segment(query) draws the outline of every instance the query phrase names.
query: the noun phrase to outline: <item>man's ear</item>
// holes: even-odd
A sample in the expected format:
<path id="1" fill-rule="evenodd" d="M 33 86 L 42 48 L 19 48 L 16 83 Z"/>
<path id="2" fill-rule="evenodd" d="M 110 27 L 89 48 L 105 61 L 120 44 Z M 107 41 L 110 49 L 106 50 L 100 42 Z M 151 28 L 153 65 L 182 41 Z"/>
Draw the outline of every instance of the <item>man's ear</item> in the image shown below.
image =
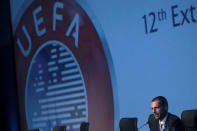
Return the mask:
<path id="1" fill-rule="evenodd" d="M 168 112 L 168 106 L 166 106 L 164 107 L 167 112 Z"/>

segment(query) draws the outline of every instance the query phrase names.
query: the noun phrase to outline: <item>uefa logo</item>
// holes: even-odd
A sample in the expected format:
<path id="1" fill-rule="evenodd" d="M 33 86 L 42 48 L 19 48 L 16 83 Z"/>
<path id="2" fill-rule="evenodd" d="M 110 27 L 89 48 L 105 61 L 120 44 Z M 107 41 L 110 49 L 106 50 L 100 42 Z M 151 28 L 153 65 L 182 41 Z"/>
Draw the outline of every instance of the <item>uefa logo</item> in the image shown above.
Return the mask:
<path id="1" fill-rule="evenodd" d="M 107 44 L 100 28 L 92 14 L 88 10 L 88 6 L 81 1 L 67 0 L 53 0 L 49 1 L 45 0 L 36 0 L 26 2 L 18 15 L 14 29 L 14 38 L 16 69 L 18 93 L 19 99 L 21 127 L 23 131 L 35 129 L 39 129 L 41 131 L 52 131 L 55 126 L 66 126 L 66 131 L 79 131 L 81 122 L 90 122 L 90 131 L 113 131 L 115 126 L 115 120 L 117 117 L 117 111 L 114 91 L 115 81 L 114 77 L 113 66 Z"/>
<path id="2" fill-rule="evenodd" d="M 37 51 L 32 59 L 30 67 L 28 71 L 27 83 L 26 88 L 26 116 L 29 128 L 32 129 L 38 128 L 42 130 L 50 130 L 51 127 L 57 126 L 66 125 L 68 130 L 78 129 L 81 122 L 88 121 L 88 115 L 87 97 L 84 82 L 83 76 L 80 69 L 79 65 L 71 51 L 63 44 L 57 41 L 48 41 L 41 46 Z M 27 104 L 31 102 L 31 105 Z"/>

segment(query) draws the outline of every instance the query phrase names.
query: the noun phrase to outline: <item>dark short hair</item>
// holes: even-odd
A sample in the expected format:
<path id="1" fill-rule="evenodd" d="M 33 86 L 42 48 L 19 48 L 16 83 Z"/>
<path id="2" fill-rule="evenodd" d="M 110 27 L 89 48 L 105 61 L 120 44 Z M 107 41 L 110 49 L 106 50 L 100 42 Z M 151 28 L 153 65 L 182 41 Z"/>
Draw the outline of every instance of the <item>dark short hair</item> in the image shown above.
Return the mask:
<path id="1" fill-rule="evenodd" d="M 168 106 L 168 102 L 166 98 L 162 96 L 158 96 L 154 98 L 153 97 L 152 102 L 158 100 L 159 100 L 160 105 L 165 106 L 169 107 Z"/>

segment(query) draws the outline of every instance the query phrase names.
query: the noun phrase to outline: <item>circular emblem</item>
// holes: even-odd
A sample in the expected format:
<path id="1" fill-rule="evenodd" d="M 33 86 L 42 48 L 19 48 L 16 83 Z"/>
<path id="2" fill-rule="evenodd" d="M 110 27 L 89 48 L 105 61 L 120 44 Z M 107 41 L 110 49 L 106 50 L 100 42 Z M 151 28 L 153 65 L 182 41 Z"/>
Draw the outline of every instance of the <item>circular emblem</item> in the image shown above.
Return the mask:
<path id="1" fill-rule="evenodd" d="M 79 131 L 81 122 L 89 122 L 90 124 L 89 128 L 93 131 L 114 131 L 114 106 L 112 84 L 113 86 L 112 77 L 110 74 L 112 66 L 108 61 L 110 57 L 104 38 L 100 35 L 100 31 L 92 21 L 87 13 L 84 9 L 85 7 L 81 4 L 73 0 L 53 0 L 49 1 L 43 0 L 36 0 L 24 5 L 28 5 L 25 9 L 23 13 L 19 15 L 20 19 L 16 25 L 15 32 L 15 51 L 17 79 L 19 94 L 20 113 L 22 124 L 23 122 L 22 130 L 33 129 L 39 129 L 43 131 L 50 131 L 55 127 L 65 125 L 68 131 Z"/>
<path id="2" fill-rule="evenodd" d="M 50 130 L 51 127 L 65 125 L 68 127 L 67 130 L 75 129 L 79 129 L 80 123 L 84 121 L 88 121 L 88 116 L 87 99 L 83 76 L 82 75 L 79 65 L 71 51 L 67 48 L 65 44 L 52 40 L 54 41 L 48 41 L 41 46 L 37 51 L 32 59 L 30 67 L 28 73 L 26 89 L 26 116 L 28 125 L 30 129 L 38 128 L 46 130 Z M 31 105 L 28 104 L 31 103 Z"/>

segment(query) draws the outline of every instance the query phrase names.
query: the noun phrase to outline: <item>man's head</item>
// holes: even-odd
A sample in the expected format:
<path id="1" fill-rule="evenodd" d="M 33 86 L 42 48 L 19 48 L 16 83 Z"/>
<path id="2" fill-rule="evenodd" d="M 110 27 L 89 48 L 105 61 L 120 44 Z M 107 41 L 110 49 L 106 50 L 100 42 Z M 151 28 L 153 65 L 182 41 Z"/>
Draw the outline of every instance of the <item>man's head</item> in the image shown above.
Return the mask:
<path id="1" fill-rule="evenodd" d="M 168 103 L 166 98 L 162 96 L 158 96 L 158 97 L 153 98 L 151 104 L 152 111 L 154 115 L 155 119 L 162 120 L 165 116 L 168 111 Z"/>

